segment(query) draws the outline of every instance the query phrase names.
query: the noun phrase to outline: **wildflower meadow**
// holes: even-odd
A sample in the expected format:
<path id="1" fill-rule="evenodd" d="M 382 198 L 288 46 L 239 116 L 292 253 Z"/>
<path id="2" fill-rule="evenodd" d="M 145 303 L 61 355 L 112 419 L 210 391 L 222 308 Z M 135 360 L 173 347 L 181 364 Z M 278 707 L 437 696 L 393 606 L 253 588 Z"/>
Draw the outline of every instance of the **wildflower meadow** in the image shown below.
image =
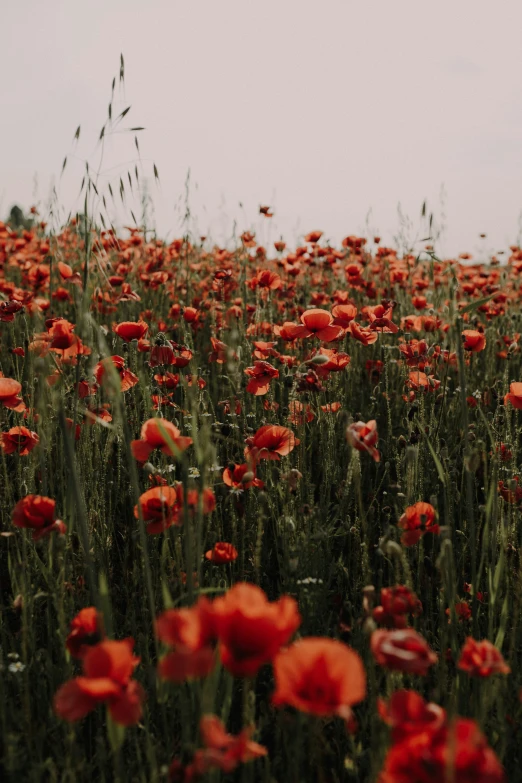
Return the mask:
<path id="1" fill-rule="evenodd" d="M 522 781 L 521 562 L 522 248 L 512 245 L 509 257 L 441 258 L 430 241 L 414 252 L 385 246 L 379 237 L 348 234 L 337 246 L 313 229 L 294 248 L 281 239 L 264 245 L 251 225 L 224 246 L 190 232 L 165 241 L 135 216 L 121 231 L 110 226 L 105 203 L 138 183 L 138 168 L 107 191 L 87 167 L 82 186 L 83 207 L 59 223 L 34 210 L 28 227 L 0 223 L 0 543 L 1 635 L 0 718 L 4 780 L 153 782 L 236 781 L 347 783 L 496 783 Z M 271 221 L 271 207 L 261 206 L 258 221 Z"/>

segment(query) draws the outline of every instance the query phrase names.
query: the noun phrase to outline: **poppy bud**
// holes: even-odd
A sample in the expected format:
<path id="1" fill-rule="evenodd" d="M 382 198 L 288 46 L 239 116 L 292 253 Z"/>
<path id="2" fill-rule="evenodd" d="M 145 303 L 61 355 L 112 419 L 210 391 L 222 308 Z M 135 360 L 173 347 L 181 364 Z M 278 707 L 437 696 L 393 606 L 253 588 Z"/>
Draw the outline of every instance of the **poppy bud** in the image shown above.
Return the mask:
<path id="1" fill-rule="evenodd" d="M 13 601 L 13 609 L 17 612 L 21 612 L 23 608 L 23 596 L 22 594 L 18 594 Z"/>
<path id="2" fill-rule="evenodd" d="M 390 540 L 381 546 L 384 553 L 390 558 L 396 557 L 401 559 L 403 552 L 402 554 L 402 549 L 398 543 L 394 541 Z"/>
<path id="3" fill-rule="evenodd" d="M 367 635 L 371 635 L 377 628 L 377 624 L 375 622 L 371 617 L 368 617 L 364 620 L 362 628 L 363 632 Z"/>
<path id="4" fill-rule="evenodd" d="M 329 362 L 330 361 L 330 357 L 326 355 L 322 354 L 317 354 L 305 363 L 305 364 L 314 365 L 321 365 Z"/>

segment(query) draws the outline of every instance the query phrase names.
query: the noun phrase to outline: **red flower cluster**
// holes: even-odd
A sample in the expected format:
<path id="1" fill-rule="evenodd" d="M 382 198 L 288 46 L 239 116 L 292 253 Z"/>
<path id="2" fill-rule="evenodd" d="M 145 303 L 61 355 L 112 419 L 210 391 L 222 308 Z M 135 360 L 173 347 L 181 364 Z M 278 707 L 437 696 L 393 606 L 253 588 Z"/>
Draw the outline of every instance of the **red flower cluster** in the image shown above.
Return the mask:
<path id="1" fill-rule="evenodd" d="M 168 610 L 158 617 L 156 627 L 157 634 L 160 639 L 174 649 L 163 658 L 159 667 L 160 676 L 178 683 L 187 678 L 204 676 L 212 670 L 214 663 L 214 647 L 217 642 L 222 664 L 236 677 L 253 677 L 262 665 L 272 660 L 282 645 L 286 644 L 299 625 L 301 620 L 295 600 L 287 595 L 271 604 L 262 590 L 252 584 L 238 583 L 222 597 L 211 603 L 202 597 L 191 609 Z"/>
<path id="2" fill-rule="evenodd" d="M 200 721 L 199 730 L 204 748 L 196 750 L 190 764 L 184 766 L 177 759 L 172 762 L 169 771 L 169 780 L 177 783 L 180 779 L 187 783 L 217 768 L 226 774 L 235 770 L 239 764 L 248 762 L 260 757 L 267 755 L 267 748 L 253 741 L 251 737 L 255 729 L 252 725 L 236 736 L 229 734 L 221 720 L 216 715 L 203 715 Z"/>
<path id="3" fill-rule="evenodd" d="M 56 501 L 48 497 L 37 495 L 27 495 L 16 504 L 12 512 L 12 521 L 15 526 L 19 528 L 32 529 L 32 538 L 36 541 L 55 532 L 63 535 L 66 531 L 66 526 L 61 520 L 57 519 L 55 513 Z"/>
<path id="4" fill-rule="evenodd" d="M 142 686 L 135 680 L 131 679 L 134 670 L 140 660 L 133 655 L 134 642 L 131 638 L 120 641 L 103 641 L 89 648 L 82 659 L 83 675 L 70 680 L 60 687 L 54 698 L 54 709 L 59 717 L 71 722 L 80 720 L 102 703 L 106 703 L 113 722 L 125 726 L 136 724 L 140 720 L 142 713 L 142 706 L 145 696 Z"/>
<path id="5" fill-rule="evenodd" d="M 422 604 L 415 594 L 407 587 L 399 585 L 394 587 L 383 588 L 381 591 L 381 605 L 374 608 L 372 615 L 374 620 L 380 625 L 390 628 L 405 628 L 407 625 L 407 616 L 410 615 L 416 616 L 422 612 Z"/>
<path id="6" fill-rule="evenodd" d="M 426 703 L 419 694 L 411 691 L 399 691 L 394 693 L 388 706 L 381 703 L 380 714 L 391 727 L 393 744 L 387 754 L 383 767 L 377 783 L 458 783 L 505 783 L 505 775 L 502 766 L 474 721 L 458 717 L 451 721 L 443 709 L 434 704 Z"/>

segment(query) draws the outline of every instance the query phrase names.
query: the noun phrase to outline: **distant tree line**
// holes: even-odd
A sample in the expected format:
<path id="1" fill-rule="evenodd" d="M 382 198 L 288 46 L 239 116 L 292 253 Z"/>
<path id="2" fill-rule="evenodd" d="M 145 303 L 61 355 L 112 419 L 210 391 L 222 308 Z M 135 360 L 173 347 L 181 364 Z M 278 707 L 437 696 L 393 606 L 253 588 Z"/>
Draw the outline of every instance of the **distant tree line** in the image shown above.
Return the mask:
<path id="1" fill-rule="evenodd" d="M 15 204 L 12 207 L 6 222 L 10 227 L 16 230 L 23 229 L 29 230 L 33 226 L 34 220 L 32 216 L 26 217 L 23 211 L 19 206 Z"/>

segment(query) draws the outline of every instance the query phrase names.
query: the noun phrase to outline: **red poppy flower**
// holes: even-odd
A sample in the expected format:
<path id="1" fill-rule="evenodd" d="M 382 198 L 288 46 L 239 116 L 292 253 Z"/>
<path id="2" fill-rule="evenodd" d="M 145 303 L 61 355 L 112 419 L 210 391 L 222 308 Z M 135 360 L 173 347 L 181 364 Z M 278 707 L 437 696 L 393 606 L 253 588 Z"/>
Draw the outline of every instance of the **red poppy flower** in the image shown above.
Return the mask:
<path id="1" fill-rule="evenodd" d="M 339 352 L 333 349 L 321 348 L 311 360 L 315 370 L 319 376 L 319 377 L 324 378 L 331 372 L 340 372 L 346 368 L 350 363 L 351 360 L 349 355 L 343 352 Z M 324 357 L 325 361 L 318 362 L 317 357 Z"/>
<path id="2" fill-rule="evenodd" d="M 349 444 L 358 451 L 365 451 L 371 455 L 375 462 L 380 462 L 380 453 L 375 447 L 378 442 L 378 438 L 377 425 L 375 419 L 365 423 L 360 421 L 349 425 L 346 431 L 346 438 Z"/>
<path id="3" fill-rule="evenodd" d="M 232 562 L 237 559 L 238 555 L 237 549 L 232 544 L 225 542 L 217 542 L 212 549 L 206 552 L 205 558 L 217 565 L 220 565 Z"/>
<path id="4" fill-rule="evenodd" d="M 147 523 L 146 530 L 148 534 L 155 534 L 160 533 L 172 525 L 179 525 L 183 522 L 178 512 L 180 508 L 178 495 L 176 488 L 168 486 L 158 486 L 148 490 L 140 496 L 139 501 L 143 520 Z M 135 518 L 139 519 L 138 504 L 134 508 L 134 514 Z"/>
<path id="5" fill-rule="evenodd" d="M 409 373 L 407 384 L 409 388 L 415 391 L 428 392 L 434 392 L 440 387 L 441 381 L 437 379 L 432 375 L 428 375 L 420 370 L 414 370 Z"/>
<path id="6" fill-rule="evenodd" d="M 161 365 L 169 365 L 174 364 L 175 358 L 175 353 L 170 343 L 165 345 L 155 345 L 151 348 L 149 360 L 150 367 L 155 367 Z"/>
<path id="7" fill-rule="evenodd" d="M 191 307 L 185 307 L 183 311 L 183 318 L 185 322 L 190 323 L 196 323 L 198 320 L 200 314 L 197 308 Z"/>
<path id="8" fill-rule="evenodd" d="M 427 360 L 428 345 L 425 340 L 412 339 L 407 343 L 401 343 L 398 347 L 408 367 L 420 367 L 421 370 Z"/>
<path id="9" fill-rule="evenodd" d="M 378 332 L 364 327 L 352 320 L 349 325 L 349 330 L 352 337 L 366 346 L 373 344 L 378 340 Z"/>
<path id="10" fill-rule="evenodd" d="M 275 602 L 270 603 L 265 594 L 259 587 L 246 583 L 237 583 L 222 597 L 216 599 L 213 604 L 213 613 L 215 628 L 220 644 L 221 659 L 224 667 L 237 677 L 253 677 L 264 663 L 271 661 L 282 645 L 286 644 L 299 626 L 301 621 L 296 601 L 289 596 L 285 595 Z"/>
<path id="11" fill-rule="evenodd" d="M 418 615 L 422 610 L 422 604 L 415 594 L 406 586 L 398 585 L 394 587 L 383 588 L 381 591 L 381 606 L 375 607 L 372 613 L 373 619 L 380 625 L 391 628 L 405 628 L 407 624 L 407 615 Z"/>
<path id="12" fill-rule="evenodd" d="M 171 392 L 175 390 L 178 386 L 180 381 L 180 375 L 168 372 L 167 372 L 162 375 L 160 374 L 154 374 L 154 380 L 161 386 L 163 386 Z"/>
<path id="13" fill-rule="evenodd" d="M 498 485 L 498 492 L 505 501 L 511 503 L 520 503 L 522 500 L 522 487 L 519 483 L 519 476 L 514 476 L 506 485 L 503 480 L 499 480 Z"/>
<path id="14" fill-rule="evenodd" d="M 90 647 L 96 644 L 102 640 L 103 634 L 100 616 L 95 607 L 86 607 L 77 614 L 70 623 L 70 632 L 66 639 L 66 646 L 70 654 L 74 657 L 79 659 L 83 659 Z"/>
<path id="15" fill-rule="evenodd" d="M 287 456 L 300 442 L 291 430 L 280 425 L 272 425 L 268 424 L 263 426 L 257 430 L 253 437 L 247 439 L 247 447 L 245 450 L 245 456 L 249 457 L 257 462 L 262 459 L 279 460 L 281 456 Z"/>
<path id="16" fill-rule="evenodd" d="M 380 629 L 373 632 L 371 636 L 371 651 L 376 661 L 379 665 L 394 671 L 399 671 L 412 674 L 426 675 L 429 668 L 437 662 L 437 656 L 429 646 L 424 638 L 411 628 L 388 630 Z"/>
<path id="17" fill-rule="evenodd" d="M 433 703 L 428 703 L 415 691 L 403 689 L 393 693 L 387 705 L 383 700 L 378 699 L 378 711 L 381 719 L 391 727 L 391 736 L 394 744 L 413 734 L 436 731 L 446 722 L 446 713 L 444 709 Z"/>
<path id="18" fill-rule="evenodd" d="M 212 671 L 215 663 L 214 647 L 215 641 L 215 635 L 213 615 L 213 605 L 203 596 L 194 607 L 176 610 L 167 610 L 157 617 L 155 627 L 158 638 L 173 649 L 162 658 L 159 664 L 158 671 L 161 678 L 174 682 L 182 682 L 187 679 L 205 677 Z"/>
<path id="19" fill-rule="evenodd" d="M 353 321 L 357 315 L 357 307 L 352 304 L 337 304 L 332 309 L 332 314 L 334 317 L 334 324 L 340 326 L 344 329 L 348 328 L 351 321 Z"/>
<path id="20" fill-rule="evenodd" d="M 350 716 L 351 706 L 366 698 L 366 679 L 363 664 L 358 654 L 348 646 L 336 640 L 318 637 L 309 637 L 298 641 L 276 655 L 273 663 L 276 688 L 271 701 L 277 706 L 288 705 L 301 711 L 321 716 L 337 715 L 347 720 Z"/>
<path id="21" fill-rule="evenodd" d="M 329 413 L 336 413 L 340 410 L 342 406 L 340 402 L 332 402 L 334 403 L 329 403 L 325 405 L 320 405 L 322 411 Z"/>
<path id="22" fill-rule="evenodd" d="M 257 359 L 261 360 L 265 360 L 271 357 L 278 357 L 278 351 L 274 349 L 276 342 L 254 341 L 254 347 L 253 356 Z"/>
<path id="23" fill-rule="evenodd" d="M 466 601 L 457 601 L 454 606 L 457 619 L 459 622 L 463 622 L 469 620 L 472 614 L 471 609 L 469 605 Z M 451 617 L 451 611 L 449 606 L 444 613 L 449 617 Z M 447 621 L 451 624 L 451 619 Z"/>
<path id="24" fill-rule="evenodd" d="M 227 467 L 223 473 L 223 480 L 226 485 L 235 489 L 247 490 L 253 486 L 257 488 L 264 488 L 264 483 L 255 476 L 256 469 L 255 464 L 244 463 L 240 465 L 235 464 L 233 468 Z"/>
<path id="25" fill-rule="evenodd" d="M 237 355 L 223 342 L 214 337 L 210 338 L 213 350 L 209 353 L 208 360 L 210 363 L 215 362 L 221 364 L 225 363 L 229 357 L 237 360 Z"/>
<path id="26" fill-rule="evenodd" d="M 292 400 L 289 404 L 289 410 L 288 421 L 296 426 L 303 426 L 306 422 L 310 422 L 315 419 L 315 415 L 310 405 L 306 405 L 298 400 Z"/>
<path id="27" fill-rule="evenodd" d="M 315 231 L 310 232 L 304 237 L 304 241 L 310 243 L 317 243 L 323 234 L 323 232 L 317 230 Z"/>
<path id="28" fill-rule="evenodd" d="M 74 722 L 83 718 L 101 703 L 107 703 L 110 715 L 114 722 L 126 726 L 134 725 L 140 720 L 142 713 L 142 703 L 146 696 L 140 684 L 130 678 L 140 659 L 133 656 L 132 652 L 134 643 L 131 638 L 120 641 L 102 641 L 88 650 L 83 660 L 83 675 L 67 682 L 59 688 L 54 697 L 54 710 L 59 717 L 70 722 Z"/>
<path id="29" fill-rule="evenodd" d="M 424 783 L 451 783 L 504 783 L 506 779 L 502 766 L 474 721 L 458 717 L 454 722 L 445 724 L 437 730 L 411 733 L 389 750 L 378 783 L 406 783 L 412 781 L 418 781 Z"/>
<path id="30" fill-rule="evenodd" d="M 268 751 L 265 747 L 251 740 L 251 736 L 254 731 L 254 726 L 244 728 L 238 736 L 228 734 L 222 721 L 216 715 L 203 715 L 200 721 L 199 727 L 201 738 L 206 750 L 196 751 L 192 765 L 197 775 L 202 775 L 213 768 L 218 768 L 226 773 L 232 772 L 240 763 L 244 763 L 260 757 L 266 756 Z"/>
<path id="31" fill-rule="evenodd" d="M 126 342 L 129 342 L 133 340 L 139 340 L 143 338 L 147 332 L 149 327 L 147 323 L 141 320 L 134 322 L 122 322 L 114 326 L 113 327 L 113 331 Z"/>
<path id="32" fill-rule="evenodd" d="M 387 308 L 381 304 L 368 309 L 368 315 L 370 322 L 369 330 L 384 333 L 397 333 L 399 328 L 392 320 L 393 308 L 392 306 Z"/>
<path id="33" fill-rule="evenodd" d="M 4 301 L 0 302 L 0 322 L 10 322 L 14 321 L 15 314 L 23 309 L 24 305 L 22 303 L 15 300 L 10 301 Z"/>
<path id="34" fill-rule="evenodd" d="M 301 316 L 301 325 L 287 322 L 284 326 L 286 333 L 290 335 L 290 339 L 315 337 L 324 342 L 329 342 L 337 339 L 343 332 L 342 327 L 335 325 L 333 316 L 327 311 L 320 309 L 311 309 L 304 312 Z"/>
<path id="35" fill-rule="evenodd" d="M 56 501 L 47 497 L 33 494 L 22 498 L 15 506 L 12 512 L 12 522 L 17 528 L 33 529 L 32 538 L 36 541 L 53 532 L 57 532 L 63 535 L 66 531 L 66 526 L 61 520 L 57 520 L 55 514 Z"/>
<path id="36" fill-rule="evenodd" d="M 63 350 L 70 348 L 78 339 L 73 332 L 75 326 L 65 319 L 61 318 L 54 318 L 46 320 L 46 325 L 50 338 L 50 347 L 54 349 Z"/>
<path id="37" fill-rule="evenodd" d="M 94 369 L 94 373 L 97 383 L 101 385 L 107 381 L 109 371 L 112 366 L 120 378 L 120 388 L 122 392 L 127 391 L 138 383 L 139 380 L 137 376 L 125 367 L 125 363 L 123 357 L 115 356 L 107 357 L 96 364 Z"/>
<path id="38" fill-rule="evenodd" d="M 401 542 L 406 546 L 411 546 L 417 543 L 423 535 L 429 532 L 439 535 L 440 529 L 436 521 L 437 517 L 436 511 L 431 504 L 423 502 L 418 502 L 411 506 L 407 507 L 398 522 L 398 526 L 406 532 L 401 535 Z"/>
<path id="39" fill-rule="evenodd" d="M 67 280 L 73 276 L 73 270 L 70 265 L 63 262 L 58 262 L 58 270 L 60 275 L 63 280 Z"/>
<path id="40" fill-rule="evenodd" d="M 272 270 L 265 269 L 263 270 L 259 270 L 254 278 L 253 277 L 249 284 L 252 289 L 258 287 L 270 290 L 276 290 L 280 288 L 282 284 L 281 277 Z"/>
<path id="41" fill-rule="evenodd" d="M 193 441 L 190 437 L 181 436 L 179 429 L 169 421 L 160 417 L 149 419 L 143 423 L 141 430 L 141 439 L 131 441 L 131 450 L 134 457 L 140 462 L 146 462 L 155 449 L 160 449 L 163 454 L 174 457 L 178 456 L 191 445 Z"/>
<path id="42" fill-rule="evenodd" d="M 515 382 L 510 384 L 510 392 L 504 396 L 504 404 L 507 405 L 508 401 L 515 409 L 522 409 L 522 382 Z"/>
<path id="43" fill-rule="evenodd" d="M 18 396 L 23 388 L 18 381 L 10 378 L 0 377 L 0 405 L 1 405 L 16 412 L 23 412 L 26 408 L 22 398 Z"/>
<path id="44" fill-rule="evenodd" d="M 10 454 L 17 453 L 21 456 L 25 456 L 31 452 L 39 443 L 39 438 L 37 434 L 22 426 L 11 427 L 7 432 L 1 432 L 1 445 L 5 454 Z"/>
<path id="45" fill-rule="evenodd" d="M 487 640 L 479 642 L 470 637 L 467 638 L 461 652 L 457 667 L 471 676 L 484 678 L 496 674 L 508 674 L 512 671 L 505 661 L 500 651 L 492 643 Z"/>
<path id="46" fill-rule="evenodd" d="M 177 489 L 178 501 L 181 507 L 185 504 L 190 515 L 193 516 L 199 511 L 201 497 L 201 510 L 203 514 L 210 514 L 216 508 L 216 499 L 213 491 L 210 487 L 205 487 L 201 496 L 198 489 L 187 489 L 186 502 L 184 499 L 184 492 L 182 484 L 178 484 Z"/>
<path id="47" fill-rule="evenodd" d="M 241 235 L 241 239 L 245 247 L 255 247 L 256 243 L 255 238 L 255 232 L 246 231 Z"/>
<path id="48" fill-rule="evenodd" d="M 85 380 L 81 380 L 78 384 L 76 388 L 78 395 L 80 399 L 84 399 L 95 394 L 98 388 L 96 384 L 90 384 Z"/>
<path id="49" fill-rule="evenodd" d="M 279 371 L 266 361 L 256 361 L 253 367 L 248 367 L 244 370 L 245 374 L 251 378 L 245 390 L 257 396 L 265 395 L 268 391 L 272 380 L 279 377 Z"/>
<path id="50" fill-rule="evenodd" d="M 486 339 L 484 333 L 474 330 L 464 330 L 462 333 L 464 349 L 471 352 L 479 352 L 485 349 L 486 343 Z"/>

